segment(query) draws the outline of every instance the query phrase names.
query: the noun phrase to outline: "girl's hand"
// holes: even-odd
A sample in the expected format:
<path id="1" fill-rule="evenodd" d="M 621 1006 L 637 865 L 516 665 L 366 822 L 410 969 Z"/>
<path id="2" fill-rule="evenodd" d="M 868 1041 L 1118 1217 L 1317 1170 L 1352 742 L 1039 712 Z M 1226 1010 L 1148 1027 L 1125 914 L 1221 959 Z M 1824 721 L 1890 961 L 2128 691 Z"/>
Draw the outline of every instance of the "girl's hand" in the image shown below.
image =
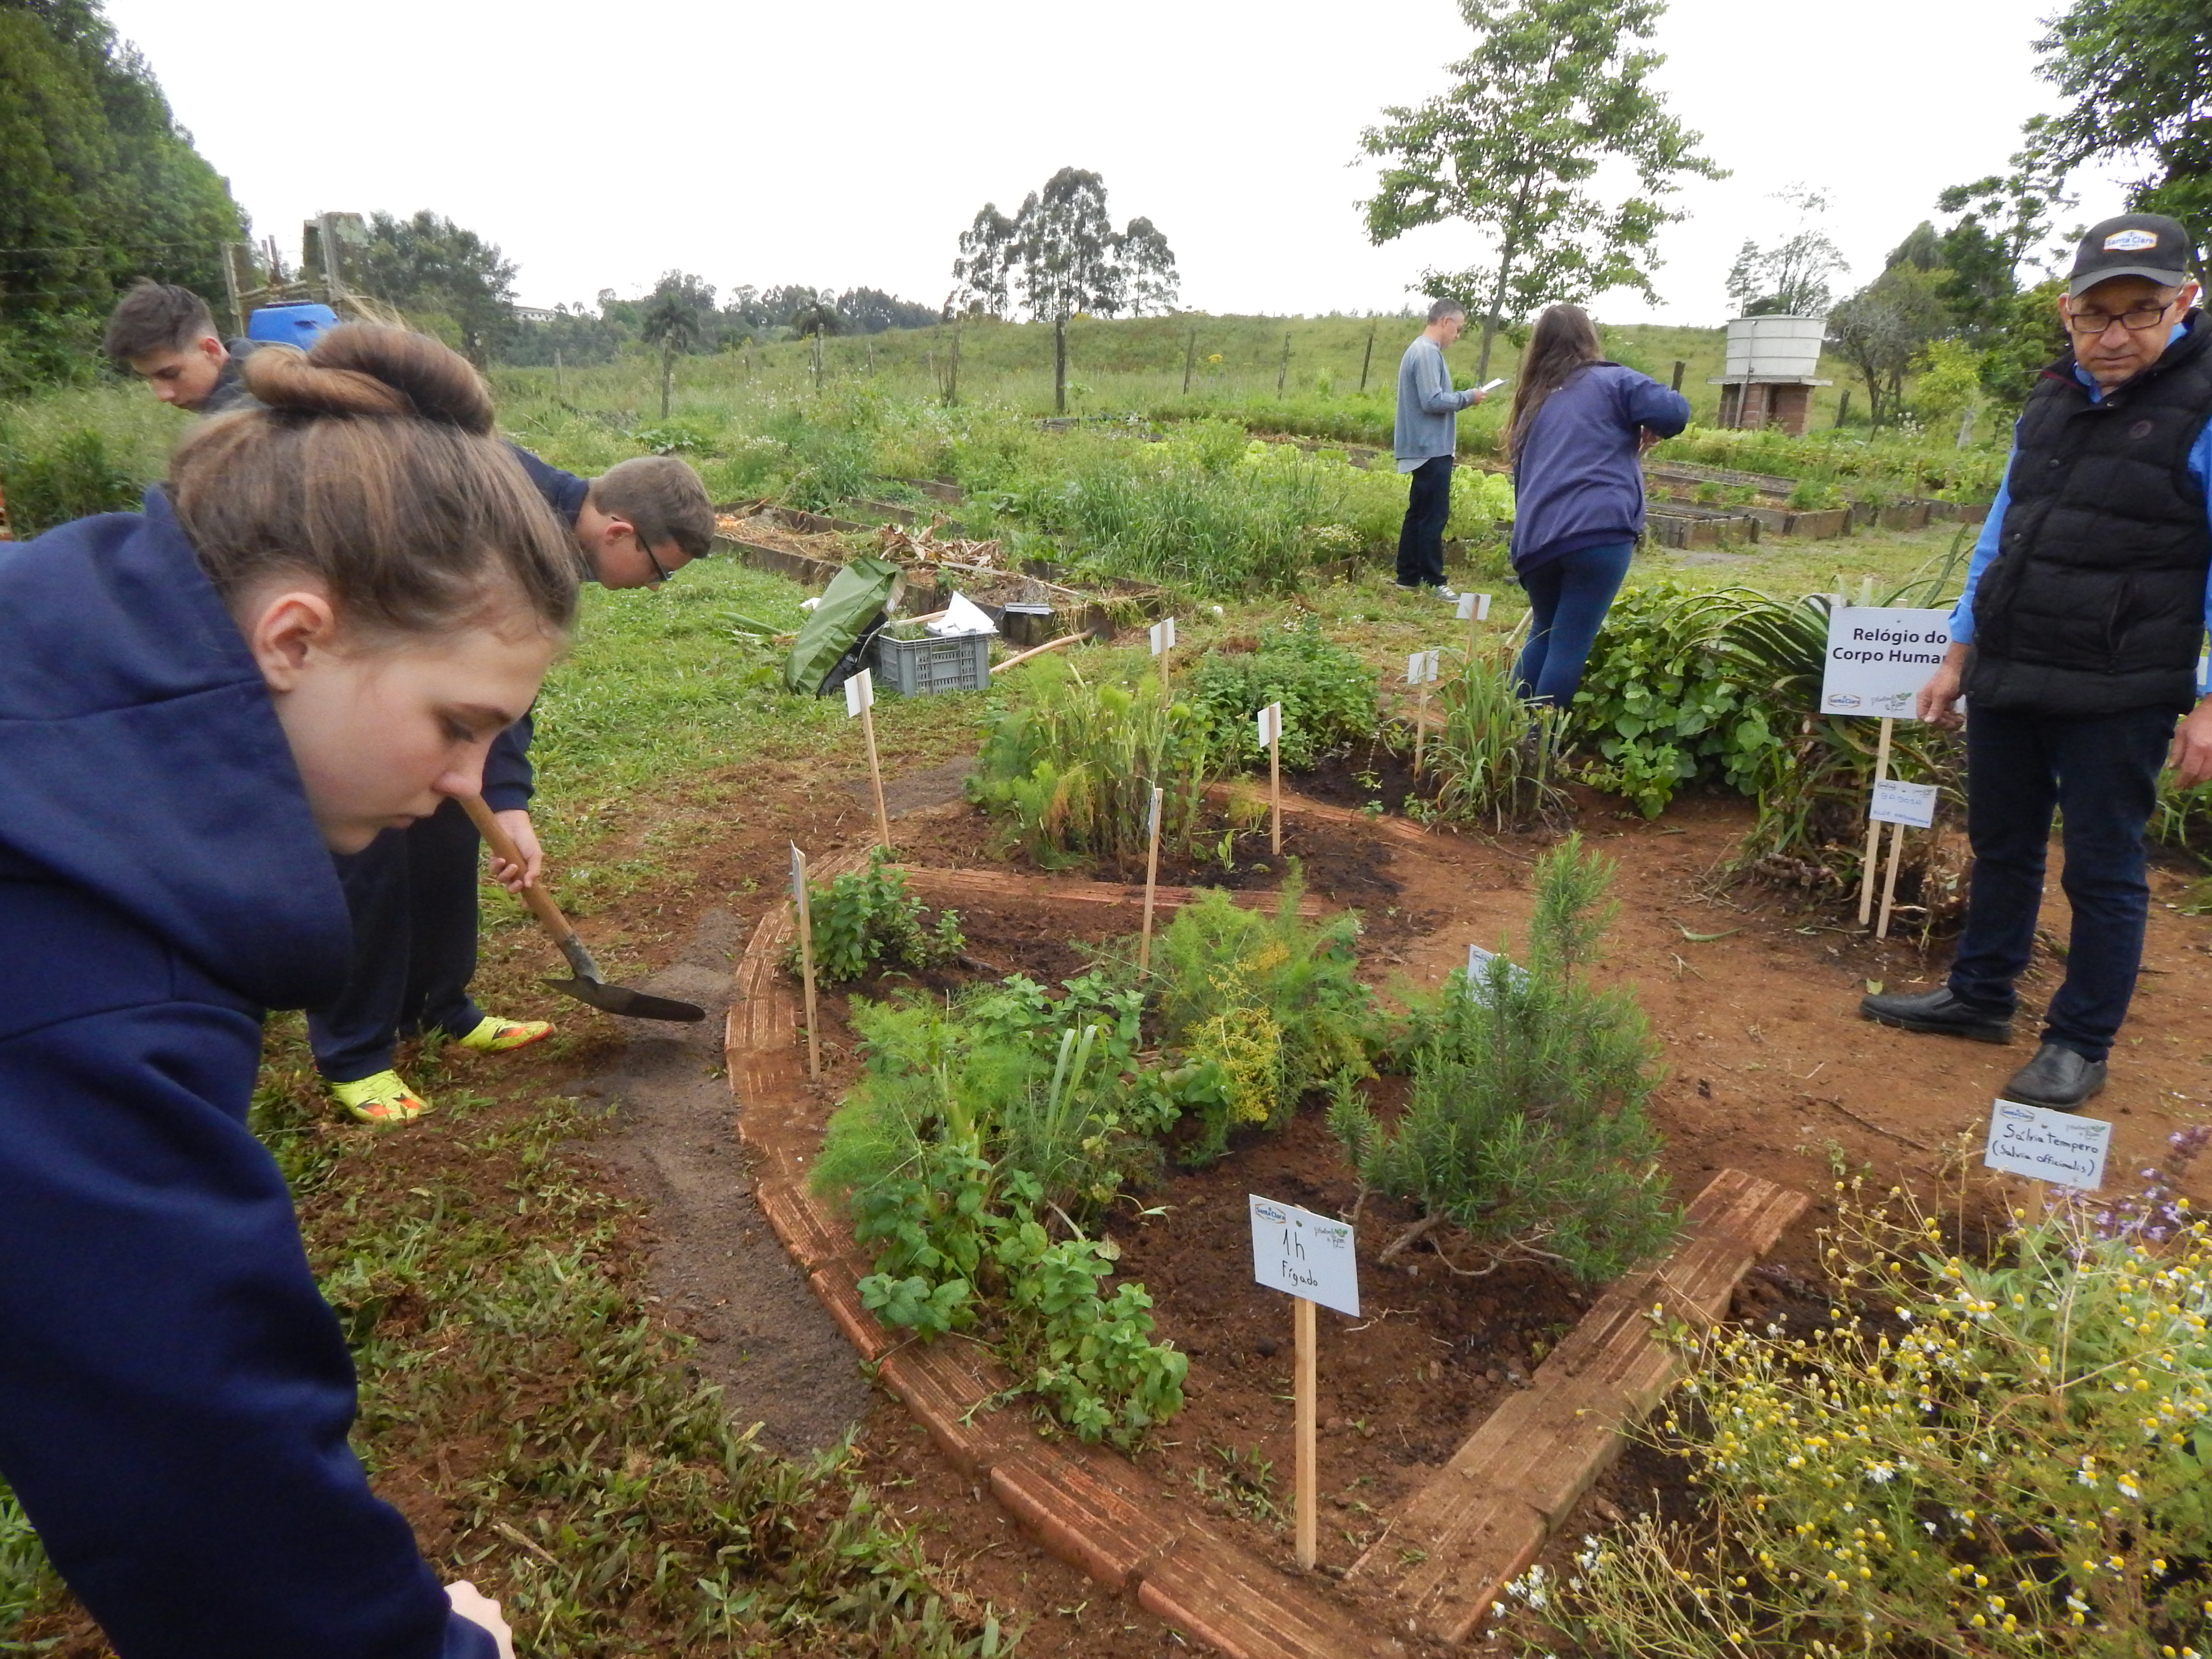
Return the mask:
<path id="1" fill-rule="evenodd" d="M 501 1659 L 515 1659 L 512 1630 L 502 1617 L 499 1602 L 482 1594 L 470 1581 L 456 1581 L 446 1588 L 454 1613 L 485 1629 L 495 1637 Z"/>
<path id="2" fill-rule="evenodd" d="M 513 842 L 517 851 L 522 854 L 523 864 L 519 867 L 494 854 L 489 855 L 489 867 L 493 878 L 513 893 L 519 893 L 526 887 L 535 884 L 542 866 L 542 850 L 526 810 L 511 809 L 496 812 L 494 816 Z"/>

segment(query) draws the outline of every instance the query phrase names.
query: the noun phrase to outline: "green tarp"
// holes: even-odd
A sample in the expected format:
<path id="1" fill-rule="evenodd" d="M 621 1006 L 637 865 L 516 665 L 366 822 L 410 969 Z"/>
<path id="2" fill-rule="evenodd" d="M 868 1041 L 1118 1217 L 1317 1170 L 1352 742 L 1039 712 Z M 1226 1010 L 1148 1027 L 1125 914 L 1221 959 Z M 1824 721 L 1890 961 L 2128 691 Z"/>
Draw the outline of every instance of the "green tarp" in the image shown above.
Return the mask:
<path id="1" fill-rule="evenodd" d="M 819 696 L 835 688 L 830 678 L 877 618 L 891 603 L 902 575 L 900 566 L 872 556 L 854 557 L 833 580 L 799 632 L 785 666 L 784 678 L 788 690 Z"/>

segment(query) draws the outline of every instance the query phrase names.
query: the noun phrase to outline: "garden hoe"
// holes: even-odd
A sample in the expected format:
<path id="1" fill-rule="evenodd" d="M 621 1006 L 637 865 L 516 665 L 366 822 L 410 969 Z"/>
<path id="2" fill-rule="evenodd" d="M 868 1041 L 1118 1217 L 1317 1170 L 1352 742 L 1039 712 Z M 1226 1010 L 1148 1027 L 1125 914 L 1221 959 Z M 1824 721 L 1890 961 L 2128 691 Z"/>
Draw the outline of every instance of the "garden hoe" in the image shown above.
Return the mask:
<path id="1" fill-rule="evenodd" d="M 606 982 L 572 926 L 540 884 L 533 884 L 519 895 L 571 966 L 574 978 L 545 980 L 546 984 L 604 1012 L 630 1018 L 676 1022 L 703 1021 L 706 1011 L 696 1006 Z M 511 865 L 524 863 L 515 846 L 480 796 L 464 797 L 461 804 L 494 854 Z"/>

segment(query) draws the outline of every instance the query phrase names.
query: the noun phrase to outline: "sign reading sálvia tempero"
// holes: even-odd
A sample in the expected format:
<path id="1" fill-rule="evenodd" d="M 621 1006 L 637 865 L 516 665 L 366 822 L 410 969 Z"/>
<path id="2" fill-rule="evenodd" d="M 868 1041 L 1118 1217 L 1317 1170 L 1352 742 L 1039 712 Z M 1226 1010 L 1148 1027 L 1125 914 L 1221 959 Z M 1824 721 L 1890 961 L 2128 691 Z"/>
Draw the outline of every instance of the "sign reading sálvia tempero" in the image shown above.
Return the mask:
<path id="1" fill-rule="evenodd" d="M 1998 1098 L 1994 1103 L 1984 1161 L 1988 1167 L 2066 1187 L 2091 1191 L 2101 1185 L 2113 1127 L 2111 1122 Z"/>
<path id="2" fill-rule="evenodd" d="M 1831 612 L 1819 712 L 1830 714 L 1911 720 L 1916 694 L 1941 664 L 1949 645 L 1948 612 L 1943 610 L 1841 605 Z"/>
<path id="3" fill-rule="evenodd" d="M 1249 1194 L 1255 1279 L 1257 1283 L 1357 1317 L 1359 1311 L 1353 1229 L 1347 1224 L 1287 1204 Z"/>

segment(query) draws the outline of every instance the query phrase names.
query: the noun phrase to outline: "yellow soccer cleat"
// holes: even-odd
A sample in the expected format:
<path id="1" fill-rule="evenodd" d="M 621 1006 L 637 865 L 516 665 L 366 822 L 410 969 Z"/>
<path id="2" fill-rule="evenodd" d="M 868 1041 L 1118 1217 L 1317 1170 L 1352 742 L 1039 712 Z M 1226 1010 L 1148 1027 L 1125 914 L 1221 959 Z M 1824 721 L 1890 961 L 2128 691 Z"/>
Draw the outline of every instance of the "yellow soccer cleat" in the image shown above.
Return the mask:
<path id="1" fill-rule="evenodd" d="M 371 1125 L 392 1125 L 412 1121 L 430 1109 L 429 1103 L 410 1089 L 394 1071 L 386 1070 L 361 1079 L 329 1085 L 331 1094 L 353 1119 Z"/>
<path id="2" fill-rule="evenodd" d="M 542 1020 L 514 1021 L 486 1015 L 473 1030 L 455 1040 L 459 1047 L 481 1053 L 507 1053 L 528 1046 L 553 1034 L 553 1023 Z"/>

